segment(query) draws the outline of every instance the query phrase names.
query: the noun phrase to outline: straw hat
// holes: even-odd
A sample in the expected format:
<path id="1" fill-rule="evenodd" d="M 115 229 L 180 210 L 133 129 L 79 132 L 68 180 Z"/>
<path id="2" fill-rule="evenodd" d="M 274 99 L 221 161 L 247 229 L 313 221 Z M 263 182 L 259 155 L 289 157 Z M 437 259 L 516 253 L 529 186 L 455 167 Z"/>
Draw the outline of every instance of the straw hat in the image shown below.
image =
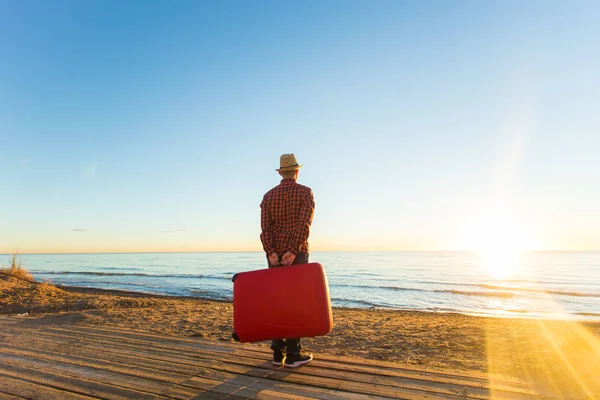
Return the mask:
<path id="1" fill-rule="evenodd" d="M 294 154 L 290 153 L 291 154 L 285 154 L 281 155 L 280 160 L 280 168 L 276 170 L 280 172 L 296 170 L 302 167 L 302 165 L 299 165 Z"/>

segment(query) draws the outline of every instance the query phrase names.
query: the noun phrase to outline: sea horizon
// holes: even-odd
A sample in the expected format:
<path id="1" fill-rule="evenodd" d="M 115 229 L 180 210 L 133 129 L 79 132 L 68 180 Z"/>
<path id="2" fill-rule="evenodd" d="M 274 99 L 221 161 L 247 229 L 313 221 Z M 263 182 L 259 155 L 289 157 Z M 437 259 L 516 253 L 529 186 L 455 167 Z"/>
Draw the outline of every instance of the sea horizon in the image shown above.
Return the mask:
<path id="1" fill-rule="evenodd" d="M 192 251 L 113 251 L 91 252 L 22 252 L 20 251 L 0 253 L 0 256 L 27 255 L 63 255 L 108 254 L 174 254 L 203 253 L 264 253 L 264 250 L 212 250 L 208 251 L 200 250 Z M 319 250 L 311 251 L 310 254 L 315 253 L 328 253 L 332 252 L 341 253 L 434 253 L 483 253 L 479 250 L 447 250 L 440 249 L 436 250 Z M 600 249 L 584 249 L 580 250 L 566 249 L 535 249 L 533 250 L 521 250 L 513 252 L 515 253 L 600 253 Z"/>

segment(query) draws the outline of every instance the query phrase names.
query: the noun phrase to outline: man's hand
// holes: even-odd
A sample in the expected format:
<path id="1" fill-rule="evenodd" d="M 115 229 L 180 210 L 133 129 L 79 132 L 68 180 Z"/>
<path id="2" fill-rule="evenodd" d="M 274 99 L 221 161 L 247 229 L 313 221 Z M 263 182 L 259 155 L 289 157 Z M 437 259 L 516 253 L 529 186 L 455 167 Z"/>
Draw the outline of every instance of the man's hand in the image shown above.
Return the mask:
<path id="1" fill-rule="evenodd" d="M 274 267 L 276 267 L 280 265 L 280 262 L 279 257 L 277 253 L 273 253 L 268 256 L 268 257 L 270 264 Z"/>
<path id="2" fill-rule="evenodd" d="M 296 257 L 296 256 L 294 253 L 287 251 L 282 258 L 281 263 L 282 265 L 287 266 L 291 265 L 294 261 Z"/>

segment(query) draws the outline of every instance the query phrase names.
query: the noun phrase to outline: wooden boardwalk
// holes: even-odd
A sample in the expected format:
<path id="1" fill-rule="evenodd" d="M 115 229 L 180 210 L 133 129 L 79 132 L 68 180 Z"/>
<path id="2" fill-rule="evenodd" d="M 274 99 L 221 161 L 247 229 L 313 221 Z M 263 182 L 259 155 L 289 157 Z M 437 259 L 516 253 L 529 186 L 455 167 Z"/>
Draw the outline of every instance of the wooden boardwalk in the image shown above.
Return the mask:
<path id="1" fill-rule="evenodd" d="M 217 342 L 187 337 L 176 337 L 97 327 L 91 328 L 71 323 L 67 317 L 58 316 L 39 319 L 0 317 L 0 399 L 134 399 L 158 398 L 193 399 L 301 399 L 308 398 L 340 400 L 351 399 L 459 399 L 472 398 L 483 399 L 492 398 L 521 399 L 534 399 L 541 398 L 524 383 L 510 378 L 495 380 L 493 389 L 485 375 L 464 375 L 412 369 L 400 364 L 316 354 L 315 360 L 309 364 L 293 369 L 271 366 L 270 353 L 260 346 Z"/>

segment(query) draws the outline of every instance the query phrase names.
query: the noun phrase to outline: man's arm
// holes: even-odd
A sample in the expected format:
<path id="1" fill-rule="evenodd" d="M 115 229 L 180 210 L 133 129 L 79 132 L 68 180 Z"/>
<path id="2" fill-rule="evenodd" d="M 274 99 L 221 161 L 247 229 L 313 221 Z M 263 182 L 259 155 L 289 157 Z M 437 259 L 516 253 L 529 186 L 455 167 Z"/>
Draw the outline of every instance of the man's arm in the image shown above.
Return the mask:
<path id="1" fill-rule="evenodd" d="M 264 251 L 265 251 L 268 256 L 272 255 L 275 252 L 273 236 L 271 232 L 271 222 L 269 214 L 267 205 L 265 199 L 261 203 L 261 234 L 260 236 Z"/>
<path id="2" fill-rule="evenodd" d="M 298 225 L 294 229 L 292 233 L 289 245 L 286 250 L 291 253 L 297 255 L 303 243 L 307 241 L 310 233 L 310 229 L 313 219 L 315 206 L 314 197 L 311 189 L 309 189 L 303 202 L 300 209 Z"/>

